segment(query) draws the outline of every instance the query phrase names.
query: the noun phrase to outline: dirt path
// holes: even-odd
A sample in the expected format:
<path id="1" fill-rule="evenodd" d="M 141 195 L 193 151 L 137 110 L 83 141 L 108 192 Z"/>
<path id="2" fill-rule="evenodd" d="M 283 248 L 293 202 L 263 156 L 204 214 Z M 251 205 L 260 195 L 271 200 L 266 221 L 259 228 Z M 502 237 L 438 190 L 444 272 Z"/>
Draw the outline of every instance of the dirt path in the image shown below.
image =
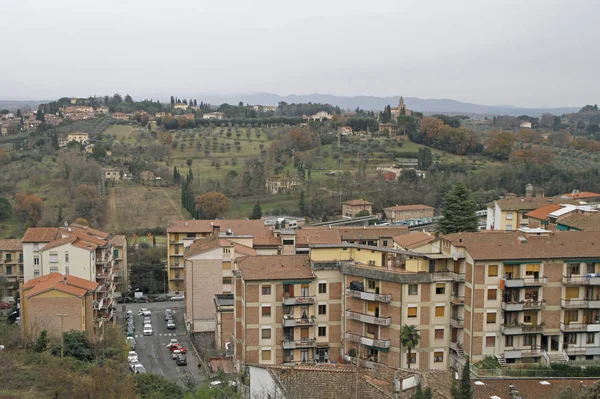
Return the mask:
<path id="1" fill-rule="evenodd" d="M 177 206 L 177 205 L 171 198 L 165 190 L 161 190 L 173 208 L 176 214 L 180 214 L 183 219 L 183 215 L 181 207 Z"/>
<path id="2" fill-rule="evenodd" d="M 107 221 L 106 225 L 109 231 L 118 231 L 119 226 L 117 213 L 116 196 L 116 192 L 115 194 L 116 188 L 114 187 L 109 188 L 108 210 Z"/>

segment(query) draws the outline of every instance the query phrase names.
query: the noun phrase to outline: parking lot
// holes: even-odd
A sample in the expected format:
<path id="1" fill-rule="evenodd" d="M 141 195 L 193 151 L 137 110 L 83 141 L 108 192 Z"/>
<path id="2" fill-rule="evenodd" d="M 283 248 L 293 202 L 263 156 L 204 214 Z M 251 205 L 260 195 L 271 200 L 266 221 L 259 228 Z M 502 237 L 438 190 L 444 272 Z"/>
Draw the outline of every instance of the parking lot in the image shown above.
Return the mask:
<path id="1" fill-rule="evenodd" d="M 135 332 L 136 350 L 139 360 L 148 372 L 161 375 L 171 380 L 181 383 L 183 375 L 188 374 L 193 376 L 198 384 L 207 381 L 198 365 L 199 361 L 195 354 L 185 330 L 183 317 L 184 309 L 184 301 L 161 302 L 137 304 L 133 303 L 119 304 L 118 311 L 119 323 L 124 329 L 124 319 L 123 307 L 133 310 L 135 321 Z M 172 359 L 171 352 L 166 346 L 171 338 L 177 338 L 182 345 L 187 349 L 187 366 L 177 366 L 175 360 Z M 139 308 L 146 308 L 152 312 L 151 319 L 153 334 L 149 336 L 143 336 L 143 316 L 138 315 Z M 165 309 L 170 309 L 174 311 L 174 317 L 176 324 L 176 330 L 168 330 L 164 318 Z"/>

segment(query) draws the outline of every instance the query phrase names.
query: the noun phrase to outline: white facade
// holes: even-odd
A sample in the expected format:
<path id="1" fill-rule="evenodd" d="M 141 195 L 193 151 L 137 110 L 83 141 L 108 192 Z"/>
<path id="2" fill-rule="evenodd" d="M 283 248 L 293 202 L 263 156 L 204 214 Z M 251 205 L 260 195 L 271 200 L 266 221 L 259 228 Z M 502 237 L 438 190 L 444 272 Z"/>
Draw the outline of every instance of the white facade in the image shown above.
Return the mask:
<path id="1" fill-rule="evenodd" d="M 34 278 L 54 272 L 71 275 L 84 279 L 92 281 L 96 281 L 95 272 L 95 255 L 93 250 L 88 250 L 68 244 L 63 245 L 52 248 L 45 251 L 40 251 L 47 243 L 23 243 L 23 250 L 24 281 L 28 281 Z"/>
<path id="2" fill-rule="evenodd" d="M 270 398 L 285 399 L 286 397 L 283 391 L 279 387 L 269 370 L 262 367 L 252 366 L 248 366 L 248 370 L 250 378 L 249 397 L 255 399 L 265 399 Z"/>

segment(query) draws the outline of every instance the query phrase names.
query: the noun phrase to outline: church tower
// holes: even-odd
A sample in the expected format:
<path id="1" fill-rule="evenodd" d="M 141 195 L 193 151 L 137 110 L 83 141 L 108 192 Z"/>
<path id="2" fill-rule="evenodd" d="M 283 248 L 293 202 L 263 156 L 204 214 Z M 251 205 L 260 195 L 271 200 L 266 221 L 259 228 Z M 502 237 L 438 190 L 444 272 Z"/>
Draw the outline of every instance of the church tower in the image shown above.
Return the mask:
<path id="1" fill-rule="evenodd" d="M 401 94 L 399 101 L 398 110 L 401 116 L 402 115 L 406 115 L 406 106 L 404 103 L 403 97 Z"/>

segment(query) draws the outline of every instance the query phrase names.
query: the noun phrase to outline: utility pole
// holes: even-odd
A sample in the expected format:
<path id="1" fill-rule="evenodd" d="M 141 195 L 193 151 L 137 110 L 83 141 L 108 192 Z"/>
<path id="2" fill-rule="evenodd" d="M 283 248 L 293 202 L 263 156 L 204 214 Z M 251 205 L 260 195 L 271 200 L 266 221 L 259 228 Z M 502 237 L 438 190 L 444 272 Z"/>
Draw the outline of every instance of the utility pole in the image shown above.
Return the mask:
<path id="1" fill-rule="evenodd" d="M 61 317 L 61 358 L 63 358 L 64 354 L 64 317 L 68 316 L 68 314 L 56 314 L 56 316 Z"/>

